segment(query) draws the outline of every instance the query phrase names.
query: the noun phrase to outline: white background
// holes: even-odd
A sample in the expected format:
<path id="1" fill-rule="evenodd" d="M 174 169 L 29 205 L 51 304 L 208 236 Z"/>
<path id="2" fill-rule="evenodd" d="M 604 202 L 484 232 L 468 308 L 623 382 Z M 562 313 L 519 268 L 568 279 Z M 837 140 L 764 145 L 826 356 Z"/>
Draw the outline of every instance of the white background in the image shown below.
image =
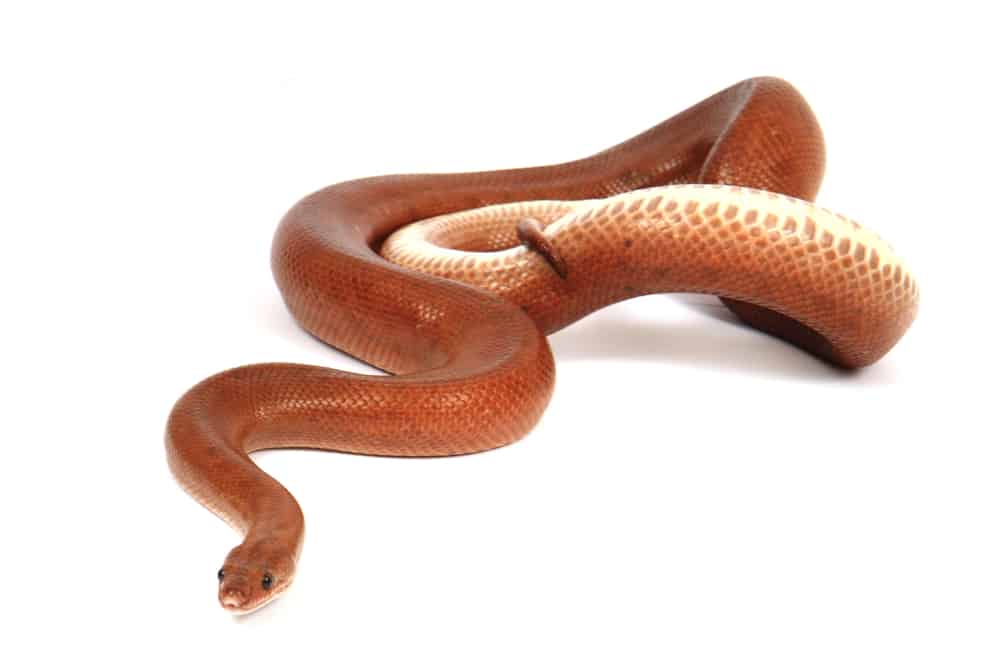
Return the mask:
<path id="1" fill-rule="evenodd" d="M 993 310 L 998 234 L 995 20 L 955 1 L 937 8 L 839 3 L 619 3 L 399 3 L 6 3 L 0 13 L 0 207 L 4 309 L 2 546 L 5 651 L 20 664 L 65 659 L 125 663 L 415 665 L 996 665 L 1000 660 L 1000 455 L 997 448 Z M 305 335 L 287 315 L 269 274 L 269 246 L 276 221 L 297 198 L 328 183 L 372 174 L 529 166 L 581 157 L 625 139 L 740 79 L 761 74 L 780 75 L 800 87 L 825 128 L 829 160 L 820 201 L 875 228 L 908 259 L 922 285 L 922 311 L 913 329 L 883 361 L 859 374 L 839 373 L 795 349 L 738 325 L 710 298 L 649 297 L 604 310 L 552 337 L 559 378 L 551 407 L 530 437 L 498 452 L 450 460 L 389 460 L 316 452 L 264 453 L 256 460 L 298 496 L 310 528 L 296 583 L 283 599 L 255 615 L 234 621 L 215 603 L 215 572 L 237 536 L 177 488 L 166 468 L 161 433 L 172 402 L 195 381 L 226 367 L 258 361 L 297 361 L 365 370 Z"/>

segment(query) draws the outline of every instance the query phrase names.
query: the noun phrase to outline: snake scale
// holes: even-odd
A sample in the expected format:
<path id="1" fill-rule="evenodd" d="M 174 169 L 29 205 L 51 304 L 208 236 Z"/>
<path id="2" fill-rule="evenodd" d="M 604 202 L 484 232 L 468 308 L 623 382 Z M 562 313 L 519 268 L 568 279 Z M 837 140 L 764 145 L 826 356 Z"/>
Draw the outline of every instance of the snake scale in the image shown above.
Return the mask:
<path id="1" fill-rule="evenodd" d="M 880 359 L 906 331 L 916 314 L 920 292 L 908 269 L 887 243 L 850 219 L 808 203 L 818 192 L 826 161 L 822 132 L 809 106 L 792 86 L 777 78 L 755 78 L 729 87 L 629 140 L 587 158 L 550 166 L 470 173 L 393 175 L 349 181 L 328 187 L 301 199 L 282 219 L 272 243 L 272 270 L 288 308 L 303 328 L 325 342 L 392 375 L 376 377 L 299 364 L 257 364 L 226 370 L 199 383 L 178 399 L 167 420 L 166 445 L 169 468 L 184 489 L 243 535 L 218 572 L 220 604 L 229 611 L 246 614 L 274 599 L 291 584 L 304 536 L 304 516 L 290 492 L 255 465 L 249 454 L 267 448 L 315 448 L 374 455 L 439 456 L 477 452 L 515 442 L 534 426 L 548 403 L 554 385 L 554 363 L 545 336 L 606 305 L 642 294 L 685 291 L 717 294 L 744 321 L 842 367 L 861 367 Z"/>

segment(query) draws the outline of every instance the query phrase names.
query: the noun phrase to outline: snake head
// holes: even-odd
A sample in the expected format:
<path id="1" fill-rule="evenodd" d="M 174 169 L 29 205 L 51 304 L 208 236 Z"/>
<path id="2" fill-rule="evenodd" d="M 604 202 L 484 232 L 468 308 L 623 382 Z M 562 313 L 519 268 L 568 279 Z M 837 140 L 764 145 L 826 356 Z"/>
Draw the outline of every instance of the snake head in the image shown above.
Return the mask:
<path id="1" fill-rule="evenodd" d="M 286 554 L 279 551 L 267 542 L 263 542 L 252 544 L 245 542 L 230 552 L 218 574 L 219 583 L 218 598 L 220 603 L 225 610 L 237 614 L 245 614 L 255 611 L 278 597 L 291 583 L 294 573 L 294 560 Z"/>

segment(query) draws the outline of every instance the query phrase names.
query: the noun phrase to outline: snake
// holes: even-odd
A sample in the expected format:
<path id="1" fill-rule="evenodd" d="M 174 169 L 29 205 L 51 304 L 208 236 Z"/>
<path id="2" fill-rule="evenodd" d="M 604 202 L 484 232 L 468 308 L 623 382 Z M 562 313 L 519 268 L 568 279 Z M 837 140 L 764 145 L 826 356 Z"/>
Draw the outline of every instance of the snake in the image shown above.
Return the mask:
<path id="1" fill-rule="evenodd" d="M 367 455 L 416 457 L 470 454 L 510 444 L 524 437 L 540 418 L 552 395 L 556 370 L 546 336 L 609 304 L 650 293 L 693 292 L 717 295 L 742 320 L 838 367 L 857 368 L 876 362 L 894 346 L 916 317 L 920 292 L 909 268 L 888 243 L 850 218 L 813 204 L 825 170 L 825 145 L 816 117 L 799 91 L 781 78 L 759 77 L 734 84 L 624 142 L 584 158 L 547 166 L 464 173 L 401 174 L 349 180 L 322 189 L 299 200 L 280 221 L 272 243 L 271 269 L 288 310 L 307 333 L 385 373 L 357 374 L 321 366 L 287 363 L 253 364 L 226 370 L 197 383 L 178 399 L 167 418 L 165 441 L 168 465 L 179 486 L 242 536 L 217 570 L 219 604 L 230 613 L 249 613 L 278 598 L 293 582 L 305 535 L 304 514 L 291 492 L 256 465 L 249 454 L 263 449 L 312 448 Z"/>

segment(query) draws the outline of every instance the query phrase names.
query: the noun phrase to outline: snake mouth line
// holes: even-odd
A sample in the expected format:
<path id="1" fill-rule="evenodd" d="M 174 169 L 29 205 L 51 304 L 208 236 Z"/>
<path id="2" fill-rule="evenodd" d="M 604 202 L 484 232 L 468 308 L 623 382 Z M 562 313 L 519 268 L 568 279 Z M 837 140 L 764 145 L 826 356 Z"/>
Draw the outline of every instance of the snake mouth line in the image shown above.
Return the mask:
<path id="1" fill-rule="evenodd" d="M 279 599 L 283 595 L 290 585 L 290 581 L 263 600 L 253 606 L 247 607 L 231 607 L 221 603 L 222 609 L 233 616 L 245 616 L 257 611 L 269 605 Z"/>

